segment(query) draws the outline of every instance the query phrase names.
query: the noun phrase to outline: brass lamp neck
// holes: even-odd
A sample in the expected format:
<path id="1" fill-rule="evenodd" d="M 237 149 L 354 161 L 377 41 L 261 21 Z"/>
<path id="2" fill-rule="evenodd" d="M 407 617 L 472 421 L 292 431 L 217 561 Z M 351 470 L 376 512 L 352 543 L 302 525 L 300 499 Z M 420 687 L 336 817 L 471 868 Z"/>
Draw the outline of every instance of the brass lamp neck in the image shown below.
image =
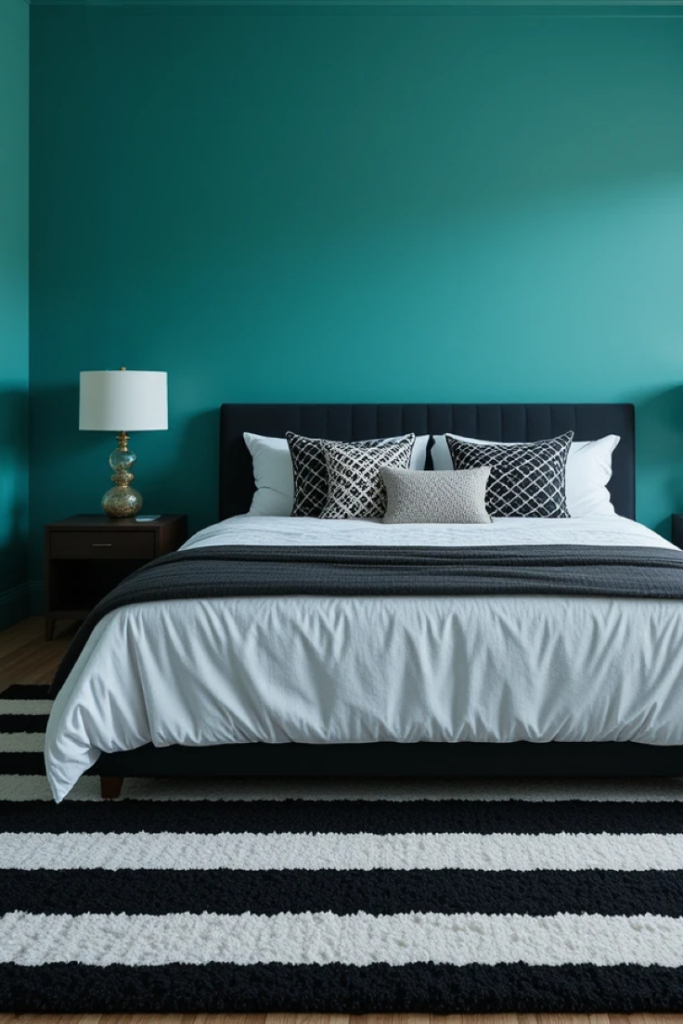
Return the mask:
<path id="1" fill-rule="evenodd" d="M 118 450 L 125 452 L 129 451 L 128 447 L 129 437 L 125 431 L 123 431 L 117 435 Z"/>

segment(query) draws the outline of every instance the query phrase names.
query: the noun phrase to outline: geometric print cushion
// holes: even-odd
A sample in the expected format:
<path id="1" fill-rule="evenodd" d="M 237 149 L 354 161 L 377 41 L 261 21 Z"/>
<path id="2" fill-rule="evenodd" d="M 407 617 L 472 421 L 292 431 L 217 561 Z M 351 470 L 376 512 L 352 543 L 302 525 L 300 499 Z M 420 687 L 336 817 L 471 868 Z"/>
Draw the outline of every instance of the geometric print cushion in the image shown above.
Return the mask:
<path id="1" fill-rule="evenodd" d="M 286 435 L 292 461 L 294 480 L 294 500 L 291 515 L 295 517 L 320 517 L 327 501 L 329 486 L 328 470 L 323 446 L 326 442 L 321 439 L 301 436 L 289 431 Z M 383 445 L 389 443 L 386 438 L 351 442 L 354 446 L 363 448 Z M 391 442 L 405 439 L 394 437 Z M 413 438 L 416 435 L 405 435 Z"/>
<path id="2" fill-rule="evenodd" d="M 486 491 L 486 508 L 492 517 L 523 517 L 568 518 L 565 487 L 565 468 L 573 433 L 570 431 L 555 438 L 542 441 L 500 445 L 494 442 L 472 443 L 460 440 L 449 434 L 445 434 L 454 469 L 459 470 L 482 466 L 490 466 L 490 474 Z"/>
<path id="3" fill-rule="evenodd" d="M 320 517 L 324 519 L 380 519 L 385 515 L 387 507 L 387 495 L 381 472 L 383 468 L 408 469 L 416 435 L 410 434 L 399 440 L 371 446 L 361 447 L 357 444 L 325 441 L 323 443 L 329 481 L 328 497 Z"/>

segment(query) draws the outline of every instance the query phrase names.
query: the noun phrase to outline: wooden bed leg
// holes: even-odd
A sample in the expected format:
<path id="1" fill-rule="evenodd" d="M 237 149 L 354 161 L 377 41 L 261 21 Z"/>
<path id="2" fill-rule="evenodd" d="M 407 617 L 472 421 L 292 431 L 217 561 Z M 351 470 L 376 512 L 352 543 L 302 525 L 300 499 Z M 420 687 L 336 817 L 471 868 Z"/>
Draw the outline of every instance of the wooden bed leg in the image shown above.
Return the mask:
<path id="1" fill-rule="evenodd" d="M 117 799 L 121 793 L 123 782 L 123 777 L 115 777 L 101 776 L 101 795 L 102 799 Z"/>

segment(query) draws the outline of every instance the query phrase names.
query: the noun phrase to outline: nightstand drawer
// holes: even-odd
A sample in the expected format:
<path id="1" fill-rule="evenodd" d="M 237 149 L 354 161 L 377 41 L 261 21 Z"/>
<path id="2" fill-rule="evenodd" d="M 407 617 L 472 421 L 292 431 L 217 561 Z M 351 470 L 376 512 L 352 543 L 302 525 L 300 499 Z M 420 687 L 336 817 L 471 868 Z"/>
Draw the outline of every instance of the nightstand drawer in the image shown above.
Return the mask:
<path id="1" fill-rule="evenodd" d="M 153 531 L 132 531 L 127 534 L 120 529 L 109 532 L 100 530 L 79 532 L 71 531 L 52 531 L 50 538 L 50 557 L 57 559 L 153 559 L 155 555 L 155 536 Z"/>

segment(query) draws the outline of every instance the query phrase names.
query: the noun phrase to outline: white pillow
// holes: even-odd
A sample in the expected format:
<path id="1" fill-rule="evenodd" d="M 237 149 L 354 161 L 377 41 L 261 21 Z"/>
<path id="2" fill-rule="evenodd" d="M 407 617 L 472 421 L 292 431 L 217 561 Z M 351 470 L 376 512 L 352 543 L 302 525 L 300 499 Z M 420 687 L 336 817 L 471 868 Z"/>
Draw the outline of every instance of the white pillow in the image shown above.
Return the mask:
<path id="1" fill-rule="evenodd" d="M 620 440 L 620 436 L 612 434 L 594 441 L 580 442 L 572 442 L 567 462 L 566 473 L 566 488 L 567 506 L 571 517 L 579 517 L 591 514 L 616 514 L 607 485 L 612 477 L 612 454 Z"/>
<path id="2" fill-rule="evenodd" d="M 292 463 L 287 439 L 270 437 L 245 432 L 243 436 L 248 449 L 252 457 L 256 489 L 249 512 L 250 515 L 274 516 L 291 516 L 294 500 L 294 484 Z M 431 435 L 420 435 L 416 437 L 410 462 L 410 469 L 424 470 L 428 443 Z"/>
<path id="3" fill-rule="evenodd" d="M 594 441 L 571 442 L 566 467 L 566 494 L 568 511 L 572 518 L 593 514 L 615 514 L 607 486 L 612 474 L 612 454 L 620 440 L 620 436 L 612 434 Z M 434 470 L 452 469 L 453 466 L 445 435 L 436 435 L 431 451 Z M 488 444 L 493 443 L 505 445 L 513 442 L 492 442 L 479 439 L 468 438 L 452 434 L 460 440 L 476 443 Z"/>
<path id="4" fill-rule="evenodd" d="M 286 438 L 275 438 L 245 432 L 243 436 L 252 458 L 256 488 L 248 514 L 267 516 L 289 516 L 292 510 L 294 497 L 293 468 L 288 445 Z"/>

